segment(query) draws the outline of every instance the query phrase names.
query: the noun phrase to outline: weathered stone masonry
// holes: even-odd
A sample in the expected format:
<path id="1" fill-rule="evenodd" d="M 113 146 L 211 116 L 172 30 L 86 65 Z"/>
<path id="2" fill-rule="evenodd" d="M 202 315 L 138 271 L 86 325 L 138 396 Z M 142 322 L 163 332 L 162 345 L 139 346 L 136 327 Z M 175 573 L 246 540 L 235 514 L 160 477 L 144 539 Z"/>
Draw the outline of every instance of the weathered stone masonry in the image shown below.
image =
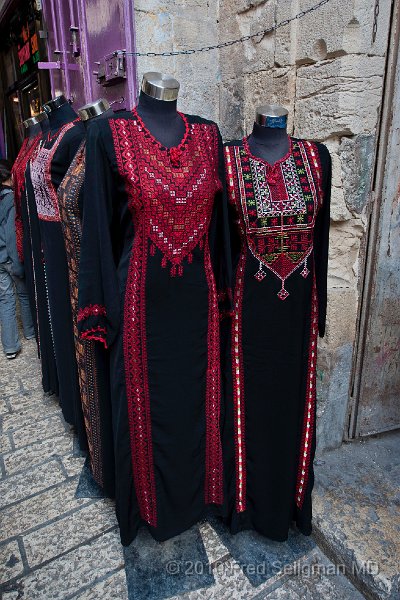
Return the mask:
<path id="1" fill-rule="evenodd" d="M 332 218 L 329 275 L 329 300 L 327 334 L 321 342 L 319 355 L 318 450 L 340 445 L 344 433 L 353 352 L 359 303 L 363 249 L 368 219 L 370 178 L 373 164 L 376 131 L 381 101 L 389 25 L 390 0 L 381 0 L 376 41 L 372 43 L 374 0 L 331 0 L 327 5 L 301 19 L 253 41 L 204 54 L 169 58 L 139 58 L 138 63 L 139 78 L 146 70 L 159 70 L 174 74 L 181 83 L 180 109 L 217 120 L 225 139 L 237 137 L 251 129 L 256 105 L 268 102 L 283 104 L 290 112 L 289 132 L 296 136 L 322 141 L 329 147 L 333 160 Z M 315 4 L 318 0 L 234 0 L 207 1 L 195 0 L 135 0 L 135 13 L 138 51 L 156 51 L 186 49 L 236 38 L 263 30 Z"/>

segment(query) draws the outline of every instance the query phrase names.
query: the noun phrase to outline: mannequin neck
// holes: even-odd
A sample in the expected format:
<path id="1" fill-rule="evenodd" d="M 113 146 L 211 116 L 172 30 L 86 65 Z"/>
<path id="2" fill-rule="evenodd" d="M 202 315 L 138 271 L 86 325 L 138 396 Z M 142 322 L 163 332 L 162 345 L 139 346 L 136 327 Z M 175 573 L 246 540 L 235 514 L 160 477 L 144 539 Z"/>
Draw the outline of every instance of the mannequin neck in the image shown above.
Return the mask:
<path id="1" fill-rule="evenodd" d="M 141 92 L 139 98 L 138 104 L 136 108 L 137 112 L 143 121 L 146 127 L 154 138 L 155 138 L 163 145 L 168 148 L 176 146 L 181 142 L 185 132 L 185 126 L 180 116 L 177 111 L 177 101 L 165 101 L 155 99 Z"/>
<path id="2" fill-rule="evenodd" d="M 142 92 L 140 92 L 138 103 L 136 108 L 139 115 L 143 120 L 147 117 L 151 118 L 157 115 L 157 118 L 166 120 L 171 119 L 175 119 L 177 115 L 177 100 L 171 101 L 158 100 Z"/>
<path id="3" fill-rule="evenodd" d="M 289 149 L 289 139 L 286 128 L 277 128 L 265 127 L 254 123 L 252 132 L 248 139 L 249 146 L 251 151 L 254 155 L 259 157 L 271 164 L 272 164 L 286 155 Z"/>
<path id="4" fill-rule="evenodd" d="M 83 121 L 85 128 L 88 128 L 92 122 L 102 119 L 109 118 L 113 116 L 115 114 L 111 107 L 109 109 L 100 114 L 85 121 Z"/>
<path id="5" fill-rule="evenodd" d="M 48 118 L 50 129 L 52 131 L 59 129 L 63 125 L 74 120 L 77 116 L 77 115 L 68 102 L 49 113 Z"/>

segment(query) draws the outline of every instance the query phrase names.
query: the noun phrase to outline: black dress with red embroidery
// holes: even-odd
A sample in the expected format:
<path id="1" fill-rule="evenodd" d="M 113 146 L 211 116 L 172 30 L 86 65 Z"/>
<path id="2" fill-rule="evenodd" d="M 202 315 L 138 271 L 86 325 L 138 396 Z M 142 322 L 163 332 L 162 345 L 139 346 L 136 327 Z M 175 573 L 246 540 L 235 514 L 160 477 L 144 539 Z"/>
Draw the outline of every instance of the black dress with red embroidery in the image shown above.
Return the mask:
<path id="1" fill-rule="evenodd" d="M 87 443 L 82 410 L 75 353 L 66 253 L 57 195 L 57 189 L 66 173 L 86 132 L 83 122 L 67 122 L 45 134 L 30 161 L 30 180 L 36 205 L 44 264 L 44 271 L 54 352 L 56 361 L 59 385 L 59 399 L 65 420 L 75 427 L 81 449 L 86 451 Z"/>
<path id="2" fill-rule="evenodd" d="M 324 145 L 290 137 L 288 154 L 272 165 L 252 155 L 246 138 L 224 145 L 229 201 L 236 214 L 236 228 L 232 229 L 232 240 L 234 276 L 234 313 L 228 341 L 230 358 L 227 370 L 225 445 L 227 454 L 228 478 L 233 482 L 230 494 L 234 500 L 228 521 L 232 532 L 253 529 L 274 540 L 284 541 L 294 520 L 300 532 L 310 535 L 312 510 L 311 495 L 314 481 L 313 464 L 316 443 L 315 424 L 317 335 L 324 336 L 326 311 L 331 172 L 331 158 Z"/>
<path id="3" fill-rule="evenodd" d="M 130 544 L 140 525 L 146 523 L 155 539 L 165 540 L 188 528 L 208 512 L 223 514 L 225 508 L 220 423 L 222 419 L 218 294 L 229 299 L 231 261 L 221 137 L 216 124 L 197 117 L 183 115 L 185 134 L 180 144 L 170 149 L 163 147 L 148 131 L 135 111 L 119 114 L 107 121 L 93 123 L 87 137 L 81 256 L 79 276 L 79 305 L 78 324 L 82 338 L 97 340 L 110 348 L 116 469 L 116 506 L 123 545 Z"/>

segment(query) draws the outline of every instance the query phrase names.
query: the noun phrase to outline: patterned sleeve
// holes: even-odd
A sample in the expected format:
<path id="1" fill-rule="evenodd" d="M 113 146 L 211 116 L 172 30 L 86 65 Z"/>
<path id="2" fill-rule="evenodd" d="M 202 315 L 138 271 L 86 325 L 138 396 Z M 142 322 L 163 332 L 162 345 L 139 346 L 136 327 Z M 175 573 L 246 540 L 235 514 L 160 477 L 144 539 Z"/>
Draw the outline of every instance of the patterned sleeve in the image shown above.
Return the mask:
<path id="1" fill-rule="evenodd" d="M 322 170 L 322 204 L 319 210 L 316 220 L 314 238 L 316 280 L 318 299 L 318 312 L 319 316 L 318 323 L 319 336 L 324 337 L 325 333 L 327 304 L 327 287 L 328 265 L 329 236 L 330 218 L 331 178 L 332 167 L 330 153 L 324 144 L 318 144 Z"/>
<path id="2" fill-rule="evenodd" d="M 86 165 L 83 192 L 83 212 L 81 254 L 79 270 L 78 315 L 78 330 L 81 337 L 101 342 L 106 348 L 110 346 L 115 338 L 119 325 L 119 289 L 110 231 L 113 212 L 113 199 L 115 191 L 112 169 L 105 148 L 99 127 L 94 122 L 88 130 L 86 149 Z"/>

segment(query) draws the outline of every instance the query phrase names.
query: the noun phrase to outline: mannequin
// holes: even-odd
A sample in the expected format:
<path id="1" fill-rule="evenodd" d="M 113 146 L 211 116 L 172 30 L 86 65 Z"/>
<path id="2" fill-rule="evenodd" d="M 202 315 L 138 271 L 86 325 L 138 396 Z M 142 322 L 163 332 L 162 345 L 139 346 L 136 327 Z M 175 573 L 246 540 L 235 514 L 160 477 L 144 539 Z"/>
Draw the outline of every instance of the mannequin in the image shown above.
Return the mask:
<path id="1" fill-rule="evenodd" d="M 58 129 L 63 125 L 76 119 L 77 115 L 64 95 L 60 95 L 54 99 L 44 104 L 43 109 L 48 116 L 50 127 L 50 131 L 53 132 Z"/>
<path id="2" fill-rule="evenodd" d="M 289 149 L 289 140 L 287 132 L 287 119 L 288 111 L 284 108 L 278 105 L 264 105 L 257 108 L 255 120 L 252 132 L 248 139 L 249 146 L 252 153 L 266 161 L 271 165 L 286 155 Z"/>
<path id="3" fill-rule="evenodd" d="M 24 124 L 27 129 L 26 146 L 20 160 L 15 161 L 13 170 L 16 207 L 16 225 L 17 239 L 21 239 L 24 260 L 25 278 L 28 291 L 38 347 L 38 356 L 41 362 L 42 386 L 45 393 L 49 395 L 59 393 L 57 370 L 53 348 L 53 343 L 49 317 L 48 298 L 47 296 L 39 221 L 37 215 L 35 200 L 30 175 L 30 162 L 35 150 L 49 127 L 48 115 L 43 111 L 36 116 L 26 120 Z"/>
<path id="4" fill-rule="evenodd" d="M 85 159 L 86 139 L 84 139 L 77 151 L 57 191 L 58 201 L 65 245 L 74 334 L 75 350 L 81 399 L 87 438 L 90 470 L 96 482 L 108 496 L 113 497 L 115 480 L 114 458 L 109 377 L 109 354 L 91 341 L 83 342 L 78 336 L 77 326 L 78 306 L 78 282 L 82 224 L 82 188 L 85 171 Z M 91 123 L 100 119 L 107 119 L 114 114 L 107 100 L 99 99 L 80 108 L 78 114 L 85 127 L 89 129 Z"/>
<path id="5" fill-rule="evenodd" d="M 47 114 L 43 111 L 35 116 L 28 119 L 22 122 L 26 130 L 26 136 L 29 138 L 33 138 L 42 131 L 42 123 L 47 120 Z"/>
<path id="6" fill-rule="evenodd" d="M 114 113 L 110 106 L 109 102 L 105 99 L 100 99 L 95 101 L 87 104 L 78 109 L 78 114 L 82 122 L 83 122 L 87 125 L 94 119 L 98 117 L 103 118 L 107 118 L 113 115 Z"/>
<path id="7" fill-rule="evenodd" d="M 87 131 L 81 250 L 79 269 L 79 291 L 78 328 L 81 337 L 109 349 L 116 476 L 116 506 L 123 544 L 128 545 L 145 522 L 156 540 L 162 541 L 180 533 L 210 512 L 220 514 L 224 513 L 223 470 L 219 428 L 223 413 L 220 376 L 219 315 L 218 301 L 229 286 L 224 277 L 229 271 L 230 252 L 226 197 L 223 193 L 223 158 L 221 136 L 216 124 L 201 117 L 177 113 L 178 82 L 166 74 L 146 73 L 143 78 L 138 105 L 131 111 L 117 113 L 109 119 L 96 118 Z"/>
<path id="8" fill-rule="evenodd" d="M 40 237 L 40 247 L 43 254 L 46 295 L 48 299 L 49 315 L 59 382 L 59 399 L 65 420 L 75 427 L 82 450 L 86 449 L 86 436 L 83 418 L 76 362 L 69 288 L 67 263 L 63 233 L 57 196 L 57 189 L 69 167 L 86 133 L 85 128 L 65 96 L 61 95 L 46 103 L 42 108 L 47 113 L 50 128 L 43 138 L 38 150 L 31 159 L 29 172 L 31 184 L 27 189 L 32 191 L 36 206 Z"/>
<path id="9" fill-rule="evenodd" d="M 253 529 L 275 541 L 286 541 L 292 521 L 304 535 L 310 535 L 312 510 L 311 495 L 314 482 L 313 463 L 316 442 L 315 414 L 317 335 L 323 336 L 325 329 L 331 181 L 331 161 L 328 149 L 322 144 L 287 136 L 286 130 L 287 110 L 276 106 L 264 106 L 257 109 L 253 131 L 248 137 L 226 143 L 225 148 L 228 193 L 235 214 L 232 235 L 233 261 L 235 266 L 234 309 L 229 341 L 230 363 L 226 375 L 227 426 L 224 431 L 226 449 L 234 439 L 235 503 L 229 521 L 231 532 Z"/>
<path id="10" fill-rule="evenodd" d="M 161 144 L 168 148 L 178 145 L 184 135 L 185 127 L 183 122 L 177 111 L 177 99 L 180 85 L 178 81 L 169 75 L 156 72 L 147 72 L 143 76 L 139 98 L 136 110 L 150 132 Z"/>

